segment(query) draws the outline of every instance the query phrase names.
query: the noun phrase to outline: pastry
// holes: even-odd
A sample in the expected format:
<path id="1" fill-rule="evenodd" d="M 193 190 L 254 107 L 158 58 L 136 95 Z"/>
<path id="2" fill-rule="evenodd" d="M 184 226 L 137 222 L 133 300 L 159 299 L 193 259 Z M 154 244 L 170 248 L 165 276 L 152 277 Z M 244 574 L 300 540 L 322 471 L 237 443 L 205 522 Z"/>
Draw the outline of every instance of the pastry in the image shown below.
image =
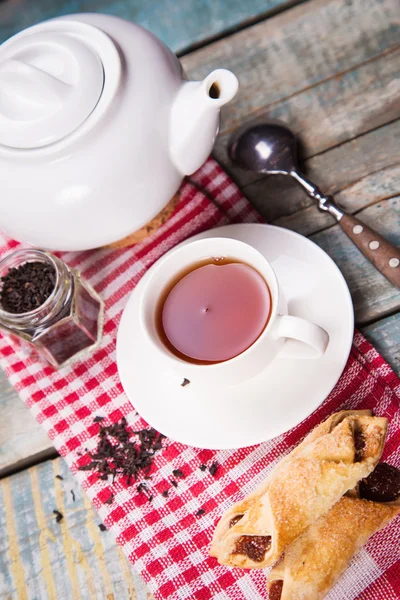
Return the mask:
<path id="1" fill-rule="evenodd" d="M 360 483 L 357 490 L 349 497 L 344 497 L 307 529 L 286 551 L 281 561 L 273 567 L 268 580 L 269 600 L 321 600 L 335 583 L 346 568 L 350 560 L 367 541 L 369 537 L 389 523 L 400 511 L 400 470 L 381 462 L 367 479 Z"/>
<path id="2" fill-rule="evenodd" d="M 333 415 L 309 434 L 302 443 L 278 464 L 254 493 L 232 507 L 222 518 L 215 531 L 210 552 L 222 564 L 246 568 L 261 568 L 275 563 L 289 545 L 323 514 L 327 513 L 334 504 L 363 478 L 367 477 L 375 467 L 381 456 L 387 429 L 387 419 L 375 417 L 368 411 L 343 411 Z"/>

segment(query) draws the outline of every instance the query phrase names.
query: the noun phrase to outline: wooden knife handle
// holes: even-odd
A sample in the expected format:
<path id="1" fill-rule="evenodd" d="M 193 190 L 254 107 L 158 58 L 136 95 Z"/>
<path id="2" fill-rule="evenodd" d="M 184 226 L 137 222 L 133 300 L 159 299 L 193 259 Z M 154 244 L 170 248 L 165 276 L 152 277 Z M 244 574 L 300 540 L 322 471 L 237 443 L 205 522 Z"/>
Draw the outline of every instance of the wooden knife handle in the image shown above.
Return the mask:
<path id="1" fill-rule="evenodd" d="M 359 249 L 384 276 L 400 289 L 400 250 L 394 246 L 373 230 L 351 215 L 346 214 L 340 219 L 339 223 L 343 230 Z"/>

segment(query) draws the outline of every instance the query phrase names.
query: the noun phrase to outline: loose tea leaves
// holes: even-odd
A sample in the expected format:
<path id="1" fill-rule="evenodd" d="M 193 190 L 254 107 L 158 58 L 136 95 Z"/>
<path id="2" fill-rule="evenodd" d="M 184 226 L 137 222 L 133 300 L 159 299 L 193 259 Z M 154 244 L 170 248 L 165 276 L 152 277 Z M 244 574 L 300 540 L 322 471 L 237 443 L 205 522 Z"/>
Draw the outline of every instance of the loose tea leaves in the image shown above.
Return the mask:
<path id="1" fill-rule="evenodd" d="M 33 310 L 39 307 L 48 299 L 55 287 L 56 277 L 55 269 L 47 263 L 36 261 L 31 262 L 27 262 L 15 268 L 11 268 L 5 276 L 1 278 L 2 284 L 2 288 L 0 294 L 0 300 L 1 306 L 5 311 L 15 314 L 22 314 Z"/>
<path id="2" fill-rule="evenodd" d="M 59 523 L 60 523 L 63 518 L 63 514 L 59 511 L 55 509 L 53 512 L 56 516 L 56 522 Z"/>
<path id="3" fill-rule="evenodd" d="M 135 431 L 128 430 L 127 420 L 123 417 L 117 423 L 109 425 L 100 424 L 100 440 L 95 451 L 88 453 L 91 460 L 88 464 L 77 467 L 83 471 L 91 470 L 97 473 L 99 479 L 106 480 L 111 476 L 113 482 L 117 475 L 125 476 L 127 485 L 131 485 L 140 478 L 147 478 L 152 466 L 155 453 L 162 448 L 162 440 L 164 436 L 152 428 Z M 138 492 L 146 490 L 144 482 L 141 488 Z M 148 496 L 150 502 L 150 494 Z"/>
<path id="4" fill-rule="evenodd" d="M 207 469 L 208 468 L 210 474 L 214 477 L 216 474 L 219 467 L 219 465 L 217 462 L 213 462 L 209 468 L 205 464 L 201 464 L 200 467 L 199 467 L 202 472 L 205 472 Z"/>
<path id="5" fill-rule="evenodd" d="M 99 524 L 98 526 L 100 530 L 101 531 L 103 532 L 107 530 L 107 529 L 104 524 L 100 523 L 102 524 Z"/>
<path id="6" fill-rule="evenodd" d="M 205 510 L 201 508 L 202 509 L 200 509 L 194 514 L 197 516 L 201 516 L 205 514 Z"/>
<path id="7" fill-rule="evenodd" d="M 145 482 L 141 482 L 137 487 L 138 494 L 139 493 L 143 493 L 147 496 L 148 502 L 152 502 L 153 498 L 153 496 L 150 492 Z"/>
<path id="8" fill-rule="evenodd" d="M 172 472 L 174 476 L 174 477 L 179 478 L 184 478 L 184 474 L 181 469 L 174 469 Z"/>
<path id="9" fill-rule="evenodd" d="M 209 469 L 210 474 L 213 476 L 215 476 L 219 466 L 217 462 L 213 462 Z"/>

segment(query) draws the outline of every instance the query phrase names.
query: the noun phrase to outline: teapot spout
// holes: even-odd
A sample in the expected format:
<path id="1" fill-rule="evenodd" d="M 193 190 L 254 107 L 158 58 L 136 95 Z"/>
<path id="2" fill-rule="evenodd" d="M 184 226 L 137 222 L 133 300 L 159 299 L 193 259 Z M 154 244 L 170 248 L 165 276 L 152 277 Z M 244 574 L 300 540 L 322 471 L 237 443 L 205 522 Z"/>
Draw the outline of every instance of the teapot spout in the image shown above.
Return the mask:
<path id="1" fill-rule="evenodd" d="M 172 107 L 170 127 L 170 151 L 172 161 L 182 175 L 189 175 L 196 171 L 205 161 L 211 152 L 219 129 L 219 118 L 220 108 L 235 96 L 239 85 L 236 76 L 230 71 L 223 69 L 217 69 L 208 75 L 203 81 L 185 82 L 179 90 Z"/>

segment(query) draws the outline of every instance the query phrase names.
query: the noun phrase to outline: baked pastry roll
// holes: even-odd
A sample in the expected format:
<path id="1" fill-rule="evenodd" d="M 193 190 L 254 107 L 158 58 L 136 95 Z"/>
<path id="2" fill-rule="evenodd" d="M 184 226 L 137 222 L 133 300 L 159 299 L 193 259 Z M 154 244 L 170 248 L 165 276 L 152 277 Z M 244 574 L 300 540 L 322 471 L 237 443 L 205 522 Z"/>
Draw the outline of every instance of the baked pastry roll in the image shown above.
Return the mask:
<path id="1" fill-rule="evenodd" d="M 391 498 L 386 503 L 359 498 L 364 489 L 362 484 L 354 497 L 344 497 L 305 531 L 286 551 L 281 561 L 273 567 L 268 580 L 269 600 L 321 600 L 340 577 L 351 559 L 375 532 L 384 527 L 400 512 L 400 471 L 382 463 L 370 477 L 373 482 L 380 479 L 377 485 L 372 484 L 367 495 L 374 498 Z M 394 485 L 398 492 L 393 495 L 389 488 Z"/>
<path id="2" fill-rule="evenodd" d="M 320 516 L 324 514 L 350 489 L 354 488 L 359 480 L 368 476 L 380 459 L 385 439 L 387 427 L 387 419 L 372 416 L 369 411 L 342 411 L 333 415 L 309 434 L 302 443 L 277 465 L 263 484 L 243 501 L 236 504 L 223 516 L 215 531 L 210 552 L 222 564 L 246 568 L 261 568 L 273 564 L 299 535 Z"/>

